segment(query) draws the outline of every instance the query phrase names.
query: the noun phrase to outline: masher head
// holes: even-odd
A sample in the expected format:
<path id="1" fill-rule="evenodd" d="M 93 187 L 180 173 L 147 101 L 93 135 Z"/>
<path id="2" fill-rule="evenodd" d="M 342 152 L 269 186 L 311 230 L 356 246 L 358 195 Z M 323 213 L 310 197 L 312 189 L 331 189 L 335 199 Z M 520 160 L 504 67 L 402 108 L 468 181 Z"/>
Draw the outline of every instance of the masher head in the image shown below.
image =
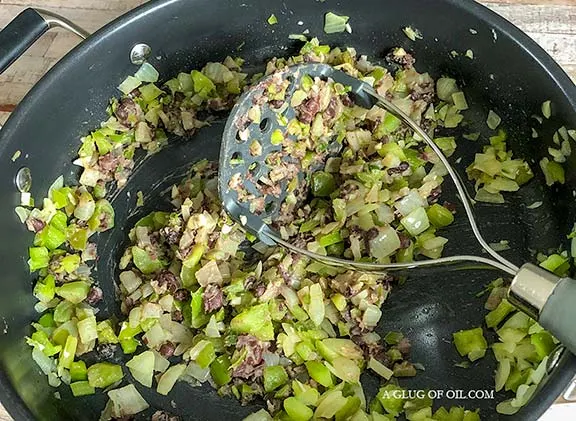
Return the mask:
<path id="1" fill-rule="evenodd" d="M 296 111 L 291 105 L 291 99 L 294 93 L 301 85 L 303 77 L 331 79 L 351 89 L 350 94 L 358 105 L 368 108 L 374 105 L 374 99 L 363 91 L 361 81 L 322 63 L 312 63 L 288 67 L 284 70 L 265 77 L 242 95 L 232 110 L 224 130 L 219 163 L 219 189 L 224 208 L 235 220 L 241 222 L 248 231 L 256 235 L 265 243 L 272 244 L 270 223 L 278 217 L 281 204 L 286 200 L 288 184 L 296 177 L 300 186 L 306 174 L 300 167 L 300 160 L 286 153 L 283 147 L 283 142 L 292 140 L 286 129 L 287 122 L 292 121 L 296 116 Z M 269 102 L 269 90 L 279 90 L 278 99 Z M 338 150 L 337 145 L 333 152 Z"/>
<path id="2" fill-rule="evenodd" d="M 233 219 L 241 223 L 247 231 L 255 235 L 264 243 L 270 245 L 279 244 L 296 253 L 302 254 L 330 265 L 365 271 L 378 271 L 385 272 L 423 267 L 442 267 L 448 265 L 471 268 L 470 263 L 495 267 L 514 275 L 518 268 L 492 250 L 481 235 L 473 215 L 472 206 L 465 189 L 456 172 L 442 152 L 426 132 L 413 119 L 391 102 L 377 94 L 373 88 L 364 82 L 326 64 L 319 62 L 286 67 L 263 78 L 242 95 L 232 110 L 224 130 L 219 162 L 219 191 L 224 208 Z M 302 186 L 306 186 L 305 179 L 313 166 L 303 171 L 300 157 L 293 156 L 287 145 L 296 140 L 286 126 L 297 117 L 294 106 L 295 94 L 302 85 L 303 78 L 330 80 L 345 87 L 349 97 L 356 105 L 367 109 L 378 106 L 398 117 L 425 141 L 434 151 L 445 166 L 456 187 L 471 226 L 478 241 L 494 260 L 474 255 L 451 256 L 414 262 L 386 264 L 359 262 L 317 254 L 296 246 L 285 240 L 270 226 L 281 218 L 281 211 L 290 193 Z M 317 157 L 321 161 L 338 151 L 336 141 L 327 145 L 323 156 Z M 308 192 L 299 192 L 303 198 Z"/>

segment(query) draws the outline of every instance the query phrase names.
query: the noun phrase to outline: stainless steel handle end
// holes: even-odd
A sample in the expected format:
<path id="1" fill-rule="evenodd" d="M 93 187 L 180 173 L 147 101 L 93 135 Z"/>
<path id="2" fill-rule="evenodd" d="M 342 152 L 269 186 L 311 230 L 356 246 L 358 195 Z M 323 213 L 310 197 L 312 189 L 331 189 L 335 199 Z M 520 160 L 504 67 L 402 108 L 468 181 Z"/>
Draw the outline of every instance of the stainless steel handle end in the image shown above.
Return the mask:
<path id="1" fill-rule="evenodd" d="M 34 10 L 45 20 L 48 25 L 48 29 L 57 28 L 61 28 L 73 33 L 79 37 L 85 39 L 89 37 L 91 33 L 64 17 L 49 11 L 43 9 L 35 8 Z"/>
<path id="2" fill-rule="evenodd" d="M 538 320 L 542 327 L 546 329 L 560 341 L 568 350 L 576 355 L 576 327 L 574 323 L 576 319 L 576 280 L 568 278 L 560 278 L 541 268 L 532 264 L 525 264 L 520 269 L 513 281 L 509 290 L 508 297 L 509 301 L 532 317 Z"/>
<path id="3" fill-rule="evenodd" d="M 535 319 L 539 319 L 540 314 L 546 303 L 553 292 L 560 278 L 549 272 L 533 264 L 527 263 L 522 266 L 514 277 L 508 292 L 508 300 L 517 307 Z"/>

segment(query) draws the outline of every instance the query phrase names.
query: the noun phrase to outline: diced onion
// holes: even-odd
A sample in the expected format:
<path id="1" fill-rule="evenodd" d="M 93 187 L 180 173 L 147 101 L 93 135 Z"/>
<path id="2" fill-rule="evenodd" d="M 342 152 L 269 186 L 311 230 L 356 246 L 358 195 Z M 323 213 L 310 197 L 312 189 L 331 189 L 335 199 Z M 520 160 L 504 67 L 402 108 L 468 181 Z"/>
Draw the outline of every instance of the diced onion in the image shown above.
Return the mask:
<path id="1" fill-rule="evenodd" d="M 206 65 L 203 71 L 203 73 L 215 83 L 227 83 L 234 79 L 234 75 L 224 64 L 212 62 L 207 64 Z"/>
<path id="2" fill-rule="evenodd" d="M 156 351 L 152 351 L 154 354 L 155 359 L 154 362 L 154 371 L 163 373 L 164 372 L 169 368 L 170 364 L 170 362 Z"/>
<path id="3" fill-rule="evenodd" d="M 423 207 L 419 207 L 411 212 L 401 220 L 401 223 L 411 235 L 416 236 L 420 234 L 430 227 L 430 223 L 426 211 Z"/>
<path id="4" fill-rule="evenodd" d="M 303 42 L 307 42 L 308 40 L 306 36 L 302 34 L 289 34 L 288 37 L 289 39 L 302 41 Z"/>
<path id="5" fill-rule="evenodd" d="M 420 195 L 416 189 L 413 189 L 405 196 L 399 201 L 395 202 L 394 206 L 404 217 L 416 209 L 420 207 L 426 207 L 428 204 L 426 200 Z"/>
<path id="6" fill-rule="evenodd" d="M 372 370 L 385 379 L 388 380 L 392 377 L 394 372 L 383 364 L 371 356 L 368 362 L 368 368 L 372 369 Z"/>
<path id="7" fill-rule="evenodd" d="M 536 385 L 540 384 L 540 383 L 546 374 L 547 370 L 547 364 L 549 357 L 550 356 L 545 356 L 540 363 L 536 369 L 537 370 L 534 370 L 530 376 L 529 381 L 530 381 Z"/>
<path id="8" fill-rule="evenodd" d="M 40 368 L 45 375 L 48 375 L 56 371 L 56 367 L 55 363 L 53 359 L 45 355 L 41 350 L 36 347 L 34 347 L 32 351 L 32 356 L 34 360 Z"/>
<path id="9" fill-rule="evenodd" d="M 101 173 L 97 170 L 89 168 L 85 168 L 79 180 L 80 184 L 91 187 L 96 187 L 97 183 L 102 177 Z"/>
<path id="10" fill-rule="evenodd" d="M 324 31 L 327 34 L 338 33 L 346 31 L 346 24 L 348 23 L 349 17 L 347 16 L 341 16 L 337 15 L 332 12 L 329 12 L 325 14 Z"/>
<path id="11" fill-rule="evenodd" d="M 168 338 L 167 332 L 164 331 L 160 325 L 160 323 L 155 323 L 146 333 L 143 337 L 149 347 L 156 347 L 162 345 Z"/>
<path id="12" fill-rule="evenodd" d="M 409 26 L 402 29 L 404 33 L 410 40 L 415 41 L 417 40 L 415 39 L 423 39 L 422 35 L 418 30 Z"/>
<path id="13" fill-rule="evenodd" d="M 203 368 L 194 362 L 190 362 L 184 372 L 184 374 L 189 376 L 202 383 L 208 380 L 210 376 L 210 367 Z"/>
<path id="14" fill-rule="evenodd" d="M 477 191 L 475 198 L 474 199 L 474 200 L 482 202 L 491 203 L 496 203 L 498 204 L 505 203 L 504 197 L 499 193 L 491 193 L 486 190 L 487 189 L 482 188 Z"/>
<path id="15" fill-rule="evenodd" d="M 536 209 L 542 206 L 543 202 L 541 201 L 537 201 L 527 206 L 527 209 Z"/>
<path id="16" fill-rule="evenodd" d="M 381 203 L 378 207 L 374 212 L 375 212 L 378 222 L 382 224 L 388 224 L 395 220 L 394 212 L 391 207 L 386 205 L 386 204 Z"/>
<path id="17" fill-rule="evenodd" d="M 200 285 L 204 287 L 209 284 L 215 284 L 222 285 L 223 279 L 217 264 L 215 261 L 210 261 L 197 271 L 195 275 L 197 280 Z"/>
<path id="18" fill-rule="evenodd" d="M 135 380 L 136 380 L 146 387 L 152 387 L 153 378 L 155 362 L 155 354 L 151 351 L 146 351 L 134 357 L 129 361 L 126 364 Z"/>
<path id="19" fill-rule="evenodd" d="M 180 364 L 171 367 L 161 376 L 158 382 L 157 391 L 160 394 L 166 396 L 171 391 L 174 386 L 176 382 L 184 372 L 187 366 L 184 364 Z"/>
<path id="20" fill-rule="evenodd" d="M 129 295 L 136 290 L 140 286 L 142 282 L 140 278 L 132 271 L 125 271 L 120 273 L 119 278 L 122 285 L 127 291 Z"/>
<path id="21" fill-rule="evenodd" d="M 332 365 L 326 362 L 324 363 L 334 375 L 345 382 L 354 384 L 359 383 L 360 377 L 360 369 L 355 361 L 344 357 L 337 357 L 332 360 Z"/>
<path id="22" fill-rule="evenodd" d="M 25 223 L 27 219 L 30 214 L 30 210 L 20 206 L 18 206 L 15 208 L 15 212 L 18 216 L 21 222 L 21 223 Z"/>
<path id="23" fill-rule="evenodd" d="M 552 101 L 548 100 L 544 102 L 541 107 L 542 115 L 547 119 L 549 119 L 551 116 L 551 102 Z"/>
<path id="24" fill-rule="evenodd" d="M 436 83 L 437 97 L 443 101 L 452 102 L 452 95 L 455 93 L 460 91 L 458 87 L 455 79 L 449 78 L 439 78 Z"/>
<path id="25" fill-rule="evenodd" d="M 377 259 L 382 259 L 390 255 L 400 248 L 401 243 L 397 233 L 391 226 L 377 228 L 379 232 L 375 238 L 371 239 L 369 243 L 371 256 Z"/>
<path id="26" fill-rule="evenodd" d="M 31 207 L 34 205 L 34 201 L 33 200 L 30 192 L 21 192 L 20 199 L 20 203 L 22 206 Z"/>
<path id="27" fill-rule="evenodd" d="M 501 117 L 492 110 L 490 110 L 487 119 L 486 123 L 490 129 L 494 130 L 500 125 L 501 121 Z"/>
<path id="28" fill-rule="evenodd" d="M 216 320 L 215 316 L 213 315 L 212 315 L 205 329 L 206 336 L 210 338 L 217 338 L 221 336 L 219 328 L 219 324 Z"/>
<path id="29" fill-rule="evenodd" d="M 510 374 L 511 366 L 509 359 L 503 359 L 499 362 L 495 377 L 495 388 L 496 392 L 500 391 L 504 386 Z"/>
<path id="30" fill-rule="evenodd" d="M 496 409 L 497 412 L 504 415 L 512 415 L 516 413 L 520 408 L 511 405 L 512 399 L 511 399 L 504 401 L 497 404 Z"/>
<path id="31" fill-rule="evenodd" d="M 371 304 L 369 304 L 364 312 L 362 320 L 364 324 L 369 327 L 376 327 L 382 315 L 382 312 L 378 306 Z"/>
<path id="32" fill-rule="evenodd" d="M 118 87 L 119 90 L 126 95 L 127 95 L 135 89 L 137 89 L 142 83 L 140 80 L 133 76 L 128 76 Z"/>
<path id="33" fill-rule="evenodd" d="M 122 388 L 109 391 L 108 395 L 113 404 L 112 417 L 119 418 L 130 415 L 134 415 L 147 409 L 149 406 L 134 386 L 131 384 Z"/>
<path id="34" fill-rule="evenodd" d="M 135 74 L 134 77 L 140 81 L 140 82 L 153 83 L 157 82 L 159 77 L 159 72 L 151 64 L 146 62 L 139 69 Z"/>
<path id="35" fill-rule="evenodd" d="M 278 354 L 269 352 L 264 352 L 262 356 L 262 357 L 265 362 L 266 366 L 274 366 L 279 365 L 280 361 L 280 358 Z"/>
<path id="36" fill-rule="evenodd" d="M 245 421 L 273 421 L 273 419 L 267 411 L 263 409 L 260 409 L 260 410 L 256 412 L 251 414 L 242 420 Z"/>
<path id="37" fill-rule="evenodd" d="M 530 399 L 536 390 L 537 385 L 529 385 L 523 384 L 518 387 L 516 396 L 510 403 L 512 407 L 517 407 L 519 408 L 525 405 Z"/>

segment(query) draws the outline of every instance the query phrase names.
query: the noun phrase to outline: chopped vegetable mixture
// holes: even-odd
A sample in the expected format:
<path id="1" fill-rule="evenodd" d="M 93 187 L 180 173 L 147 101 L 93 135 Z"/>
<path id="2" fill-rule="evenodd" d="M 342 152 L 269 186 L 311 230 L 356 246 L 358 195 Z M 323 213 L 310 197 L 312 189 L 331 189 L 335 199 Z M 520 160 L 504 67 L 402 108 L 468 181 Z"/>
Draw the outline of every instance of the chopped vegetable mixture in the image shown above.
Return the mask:
<path id="1" fill-rule="evenodd" d="M 260 79 L 242 72 L 242 60 L 228 57 L 221 63 L 213 63 L 160 84 L 158 72 L 147 63 L 119 86 L 124 97 L 110 101 L 109 119 L 82 140 L 76 164 L 83 168 L 78 186 L 64 185 L 62 176 L 54 182 L 40 208 L 18 207 L 17 214 L 35 236 L 28 260 L 30 271 L 39 274 L 33 291 L 39 316 L 27 340 L 33 357 L 51 385 L 69 387 L 75 397 L 106 391 L 110 399 L 100 419 L 117 419 L 138 413 L 150 407 L 137 388 L 153 386 L 160 395 L 169 395 L 177 380 L 196 385 L 208 382 L 223 395 L 233 396 L 241 402 L 265 402 L 265 408 L 246 418 L 253 421 L 275 419 L 305 421 L 314 418 L 345 420 L 391 420 L 403 413 L 409 420 L 480 420 L 479 413 L 459 407 L 433 409 L 431 399 L 405 399 L 397 396 L 399 377 L 416 376 L 418 365 L 410 362 L 410 342 L 401 332 L 390 332 L 382 339 L 374 330 L 382 316 L 382 305 L 391 291 L 391 277 L 335 269 L 277 248 L 267 248 L 224 214 L 217 193 L 217 167 L 206 160 L 194 164 L 191 175 L 172 189 L 172 212 L 156 211 L 141 219 L 129 232 L 130 244 L 121 259 L 118 286 L 122 319 L 100 319 L 97 311 L 104 294 L 91 276 L 97 254 L 94 234 L 114 229 L 114 209 L 106 197 L 111 182 L 122 188 L 133 169 L 136 150 L 157 153 L 167 142 L 167 133 L 190 137 L 208 122 L 199 116 L 230 109 L 245 86 Z M 296 168 L 278 168 L 278 180 L 320 165 L 284 205 L 278 227 L 283 235 L 317 253 L 383 262 L 411 260 L 419 256 L 439 257 L 447 240 L 436 232 L 454 221 L 452 207 L 438 203 L 445 170 L 425 143 L 403 127 L 398 119 L 380 109 L 364 110 L 351 103 L 345 86 L 309 78 L 304 81 L 295 102 L 299 117 L 285 126 L 297 141 L 284 144 L 285 133 L 275 134 L 276 141 L 301 160 Z M 290 64 L 306 61 L 325 61 L 365 81 L 402 108 L 433 135 L 436 128 L 454 128 L 462 122 L 467 100 L 452 78 L 438 79 L 416 72 L 412 55 L 397 47 L 387 57 L 401 68 L 394 75 L 350 49 L 333 49 L 314 40 L 306 43 L 298 57 L 270 60 L 265 71 L 269 75 Z M 502 341 L 497 378 L 497 387 L 516 392 L 516 399 L 499 404 L 502 412 L 524 405 L 534 388 L 555 339 L 518 313 L 497 330 Z M 477 200 L 500 201 L 500 191 L 514 191 L 532 176 L 526 162 L 512 159 L 505 147 L 506 135 L 501 131 L 468 170 L 479 186 Z M 480 328 L 454 333 L 457 351 L 473 360 L 483 356 L 488 346 Z M 367 402 L 359 378 L 366 369 L 378 375 L 383 385 L 374 400 Z M 488 327 L 498 327 L 511 310 L 501 298 L 493 301 L 486 319 Z M 327 31 L 342 31 L 348 17 L 326 16 Z M 456 148 L 455 137 L 435 137 L 443 151 L 450 156 Z M 326 149 L 330 138 L 336 138 L 344 146 L 339 156 L 328 156 Z M 282 85 L 270 85 L 268 101 L 282 100 Z M 542 266 L 560 271 L 563 263 L 551 256 Z M 178 419 L 159 410 L 151 420 Z M 125 367 L 114 362 L 117 352 L 127 356 Z M 136 383 L 123 386 L 128 370 Z M 260 146 L 255 142 L 250 149 L 256 155 Z M 249 117 L 256 120 L 257 106 Z"/>

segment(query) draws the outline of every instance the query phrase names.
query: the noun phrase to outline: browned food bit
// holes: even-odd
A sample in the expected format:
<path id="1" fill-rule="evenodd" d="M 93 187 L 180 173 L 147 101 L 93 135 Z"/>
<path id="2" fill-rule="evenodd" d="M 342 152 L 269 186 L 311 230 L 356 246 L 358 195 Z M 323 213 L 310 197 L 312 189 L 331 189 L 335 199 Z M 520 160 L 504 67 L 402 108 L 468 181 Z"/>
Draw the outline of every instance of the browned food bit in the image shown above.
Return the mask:
<path id="1" fill-rule="evenodd" d="M 118 104 L 116 108 L 115 114 L 119 122 L 128 127 L 132 127 L 139 121 L 143 120 L 144 114 L 141 108 L 133 99 L 126 97 L 121 100 Z"/>
<path id="2" fill-rule="evenodd" d="M 163 269 L 158 273 L 156 280 L 159 286 L 166 288 L 169 292 L 173 293 L 177 291 L 180 286 L 180 282 L 177 277 L 177 276 L 168 270 Z"/>
<path id="3" fill-rule="evenodd" d="M 218 285 L 214 284 L 208 284 L 205 291 L 203 295 L 204 309 L 205 312 L 208 313 L 219 310 L 224 304 L 224 297 L 223 293 L 221 289 Z"/>
<path id="4" fill-rule="evenodd" d="M 176 347 L 173 343 L 168 341 L 161 345 L 159 352 L 164 358 L 169 358 L 173 356 Z"/>
<path id="5" fill-rule="evenodd" d="M 164 411 L 156 411 L 152 416 L 150 420 L 151 421 L 181 421 L 181 417 L 178 416 Z"/>
<path id="6" fill-rule="evenodd" d="M 269 347 L 269 343 L 259 341 L 254 335 L 243 335 L 238 337 L 236 345 L 236 352 L 242 350 L 246 350 L 246 355 L 243 361 L 233 372 L 233 376 L 248 379 L 254 379 L 262 376 L 264 365 L 263 354 Z"/>
<path id="7" fill-rule="evenodd" d="M 27 218 L 26 223 L 26 227 L 31 231 L 37 233 L 41 231 L 46 226 L 45 222 L 39 219 L 38 219 L 31 216 Z"/>
<path id="8" fill-rule="evenodd" d="M 188 301 L 190 298 L 190 291 L 186 289 L 182 288 L 176 290 L 173 295 L 175 300 L 182 301 Z"/>
<path id="9" fill-rule="evenodd" d="M 91 287 L 87 297 L 86 302 L 92 306 L 94 306 L 98 303 L 103 299 L 103 292 L 101 288 L 93 286 L 94 287 Z"/>

